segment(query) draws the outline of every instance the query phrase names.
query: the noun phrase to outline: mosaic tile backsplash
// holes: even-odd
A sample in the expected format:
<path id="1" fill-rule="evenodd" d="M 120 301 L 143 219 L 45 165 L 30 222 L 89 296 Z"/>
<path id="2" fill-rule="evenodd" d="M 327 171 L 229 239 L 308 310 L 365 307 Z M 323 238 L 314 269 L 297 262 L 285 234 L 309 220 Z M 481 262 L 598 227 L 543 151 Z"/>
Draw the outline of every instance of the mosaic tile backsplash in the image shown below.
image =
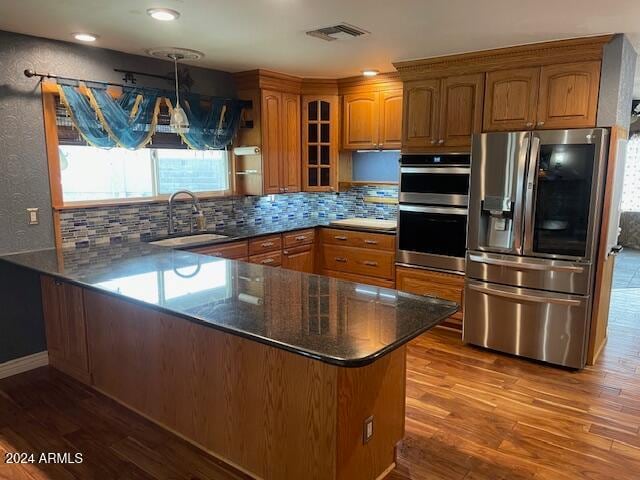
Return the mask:
<path id="1" fill-rule="evenodd" d="M 365 197 L 398 198 L 398 187 L 359 186 L 342 193 L 299 193 L 258 197 L 239 197 L 201 201 L 209 229 L 259 224 L 273 224 L 289 222 L 299 219 L 335 219 L 356 217 L 363 218 L 396 219 L 398 205 L 364 202 Z M 62 211 L 60 217 L 63 247 L 78 247 L 151 238 L 166 235 L 168 226 L 168 202 L 159 202 L 147 204 L 75 209 Z M 188 232 L 191 203 L 187 200 L 176 202 L 175 214 L 176 226 L 180 232 Z"/>

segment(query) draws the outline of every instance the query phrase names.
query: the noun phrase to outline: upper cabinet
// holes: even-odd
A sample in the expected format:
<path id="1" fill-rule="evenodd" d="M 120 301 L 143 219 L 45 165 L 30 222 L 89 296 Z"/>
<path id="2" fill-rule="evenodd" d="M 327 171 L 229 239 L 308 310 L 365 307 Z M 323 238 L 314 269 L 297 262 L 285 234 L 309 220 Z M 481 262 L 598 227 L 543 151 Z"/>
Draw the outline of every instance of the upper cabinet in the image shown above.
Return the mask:
<path id="1" fill-rule="evenodd" d="M 300 96 L 293 94 L 262 90 L 262 146 L 264 194 L 297 192 L 301 190 L 300 162 Z"/>
<path id="2" fill-rule="evenodd" d="M 412 149 L 420 149 L 425 151 L 445 149 L 452 147 L 469 147 L 472 133 L 480 132 L 482 128 L 482 107 L 484 87 L 484 74 L 473 74 L 447 77 L 439 79 L 420 80 L 405 82 L 404 89 L 404 111 L 402 147 Z"/>
<path id="3" fill-rule="evenodd" d="M 403 147 L 431 147 L 437 143 L 438 137 L 437 121 L 440 90 L 440 80 L 418 80 L 404 83 L 404 96 L 402 142 Z"/>
<path id="4" fill-rule="evenodd" d="M 600 76 L 600 61 L 567 63 L 489 72 L 487 76 L 484 117 L 484 131 L 490 131 L 594 127 L 595 126 Z"/>
<path id="5" fill-rule="evenodd" d="M 618 88 L 617 79 L 605 77 L 601 87 L 601 68 L 606 46 L 615 39 L 613 35 L 570 39 L 394 63 L 404 87 L 403 114 L 402 151 L 409 153 L 469 152 L 472 134 L 481 132 L 550 129 L 593 128 L 596 124 L 600 89 Z"/>
<path id="6" fill-rule="evenodd" d="M 342 146 L 344 150 L 367 149 L 400 149 L 401 137 L 402 113 L 402 89 L 393 89 L 391 90 L 371 91 L 347 94 L 343 95 L 343 141 Z"/>
<path id="7" fill-rule="evenodd" d="M 484 131 L 513 131 L 530 129 L 534 127 L 536 119 L 540 72 L 540 68 L 534 67 L 532 68 L 523 68 L 490 72 L 487 74 L 484 110 Z"/>
<path id="8" fill-rule="evenodd" d="M 591 62 L 582 62 L 542 66 L 540 76 L 540 99 L 538 107 L 537 128 L 571 128 L 594 127 L 596 123 L 596 117 L 600 78 L 601 63 L 596 60 Z"/>
<path id="9" fill-rule="evenodd" d="M 303 187 L 304 191 L 337 191 L 338 176 L 339 116 L 339 95 L 303 95 L 302 100 L 302 153 Z"/>

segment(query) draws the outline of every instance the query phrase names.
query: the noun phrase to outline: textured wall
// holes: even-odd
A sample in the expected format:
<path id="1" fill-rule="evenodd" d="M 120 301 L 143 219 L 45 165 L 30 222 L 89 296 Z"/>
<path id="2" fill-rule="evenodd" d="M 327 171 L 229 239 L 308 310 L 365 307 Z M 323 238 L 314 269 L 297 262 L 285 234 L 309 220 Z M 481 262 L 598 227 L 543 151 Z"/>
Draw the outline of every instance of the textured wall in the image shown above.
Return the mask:
<path id="1" fill-rule="evenodd" d="M 113 71 L 115 67 L 165 75 L 172 71 L 172 63 L 159 60 L 85 46 L 55 41 L 0 31 L 0 116 L 2 123 L 0 134 L 0 254 L 50 247 L 54 244 L 49 186 L 40 90 L 36 79 L 28 79 L 23 74 L 24 69 L 29 68 L 71 77 L 117 82 L 121 81 L 122 75 Z M 5 265 L 0 266 L 0 362 L 45 350 L 38 278 Z M 195 83 L 192 91 L 204 94 L 228 96 L 234 93 L 231 77 L 228 73 L 189 67 Z M 40 208 L 40 225 L 28 227 L 26 209 L 32 207 Z M 139 85 L 167 87 L 164 80 L 148 81 L 140 76 Z"/>

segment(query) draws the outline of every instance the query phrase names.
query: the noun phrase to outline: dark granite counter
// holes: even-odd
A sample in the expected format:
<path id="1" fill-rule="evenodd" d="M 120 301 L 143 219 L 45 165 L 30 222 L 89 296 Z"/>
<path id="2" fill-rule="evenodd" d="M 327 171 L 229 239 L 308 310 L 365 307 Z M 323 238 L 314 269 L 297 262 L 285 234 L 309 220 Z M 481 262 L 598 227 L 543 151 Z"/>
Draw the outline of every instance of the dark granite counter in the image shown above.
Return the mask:
<path id="1" fill-rule="evenodd" d="M 190 249 L 204 246 L 221 244 L 262 236 L 282 233 L 286 233 L 298 230 L 320 227 L 325 227 L 337 229 L 369 232 L 392 235 L 396 235 L 396 230 L 383 230 L 369 229 L 361 227 L 353 227 L 341 225 L 332 225 L 329 219 L 308 218 L 310 219 L 301 220 L 297 219 L 291 222 L 283 222 L 259 224 L 223 228 L 212 228 L 200 233 L 213 233 L 227 236 L 228 237 L 211 241 L 211 240 L 199 243 L 191 243 L 187 246 L 177 247 L 181 249 Z M 167 235 L 144 240 L 148 242 L 184 236 L 189 236 L 189 234 L 179 234 L 170 236 Z"/>
<path id="2" fill-rule="evenodd" d="M 366 365 L 435 326 L 457 310 L 456 303 L 433 298 L 417 296 L 393 290 L 349 282 L 322 276 L 222 259 L 137 242 L 66 250 L 52 249 L 2 256 L 0 260 L 53 276 L 77 285 L 119 297 L 214 328 L 335 365 L 354 367 Z"/>

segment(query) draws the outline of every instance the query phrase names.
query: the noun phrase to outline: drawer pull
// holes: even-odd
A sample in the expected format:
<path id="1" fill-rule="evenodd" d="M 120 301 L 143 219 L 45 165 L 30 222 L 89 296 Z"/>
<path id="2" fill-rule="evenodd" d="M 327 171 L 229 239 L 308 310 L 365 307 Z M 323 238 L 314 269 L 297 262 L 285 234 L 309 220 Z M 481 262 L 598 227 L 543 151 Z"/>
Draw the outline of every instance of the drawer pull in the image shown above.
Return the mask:
<path id="1" fill-rule="evenodd" d="M 348 240 L 348 237 L 344 236 L 334 236 L 334 239 L 337 240 L 344 241 Z"/>
<path id="2" fill-rule="evenodd" d="M 264 242 L 259 245 L 262 247 L 269 247 L 274 246 L 274 242 L 268 241 L 270 242 Z"/>
<path id="3" fill-rule="evenodd" d="M 333 259 L 337 262 L 343 263 L 347 263 L 347 258 L 343 257 L 336 257 Z"/>
<path id="4" fill-rule="evenodd" d="M 378 241 L 369 239 L 365 239 L 364 242 L 365 244 L 376 245 L 379 243 Z"/>
<path id="5" fill-rule="evenodd" d="M 275 260 L 272 258 L 267 258 L 269 259 L 265 259 L 261 261 L 261 264 L 269 264 L 274 263 Z"/>
<path id="6" fill-rule="evenodd" d="M 303 241 L 307 239 L 307 237 L 303 235 L 302 235 L 295 237 L 295 240 L 298 241 Z"/>
<path id="7" fill-rule="evenodd" d="M 375 267 L 379 265 L 378 262 L 374 261 L 364 261 L 363 264 L 367 266 L 370 266 Z"/>

